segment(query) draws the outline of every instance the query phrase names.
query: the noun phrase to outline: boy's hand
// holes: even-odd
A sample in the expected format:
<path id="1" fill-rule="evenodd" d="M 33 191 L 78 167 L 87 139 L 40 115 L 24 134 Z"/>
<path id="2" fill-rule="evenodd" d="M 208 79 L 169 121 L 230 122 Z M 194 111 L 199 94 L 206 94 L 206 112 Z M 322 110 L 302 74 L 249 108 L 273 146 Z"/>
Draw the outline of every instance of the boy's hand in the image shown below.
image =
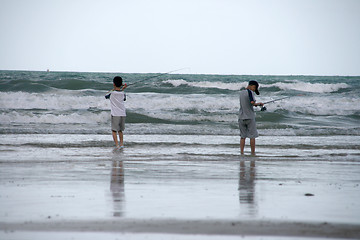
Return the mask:
<path id="1" fill-rule="evenodd" d="M 261 102 L 260 103 L 256 103 L 255 101 L 251 101 L 251 104 L 256 107 L 258 106 L 262 106 L 265 104 Z"/>
<path id="2" fill-rule="evenodd" d="M 121 91 L 122 90 L 123 91 L 126 87 L 127 89 L 127 84 L 125 83 L 122 87 Z"/>

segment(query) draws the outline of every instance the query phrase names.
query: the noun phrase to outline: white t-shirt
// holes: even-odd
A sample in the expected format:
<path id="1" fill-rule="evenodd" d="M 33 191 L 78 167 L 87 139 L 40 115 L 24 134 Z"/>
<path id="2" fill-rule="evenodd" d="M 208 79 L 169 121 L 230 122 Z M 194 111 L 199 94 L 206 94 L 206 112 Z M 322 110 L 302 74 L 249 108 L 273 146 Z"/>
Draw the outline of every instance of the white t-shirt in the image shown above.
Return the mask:
<path id="1" fill-rule="evenodd" d="M 113 91 L 110 96 L 111 110 L 111 115 L 114 116 L 126 116 L 126 111 L 124 102 L 125 94 L 123 91 Z"/>

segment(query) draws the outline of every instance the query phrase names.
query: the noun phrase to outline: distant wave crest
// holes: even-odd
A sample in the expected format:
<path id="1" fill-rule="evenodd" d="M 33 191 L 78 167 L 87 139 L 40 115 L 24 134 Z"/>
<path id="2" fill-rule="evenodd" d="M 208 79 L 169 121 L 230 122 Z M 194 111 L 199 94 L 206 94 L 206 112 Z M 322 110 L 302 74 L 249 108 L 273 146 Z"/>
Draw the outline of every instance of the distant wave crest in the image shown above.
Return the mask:
<path id="1" fill-rule="evenodd" d="M 341 89 L 345 89 L 350 87 L 348 84 L 344 83 L 337 83 L 333 84 L 323 83 L 312 83 L 299 81 L 296 81 L 292 82 L 277 82 L 273 84 L 265 84 L 260 86 L 263 88 L 276 87 L 282 90 L 293 90 L 305 92 L 320 93 L 325 93 L 336 92 L 340 90 Z"/>
<path id="2" fill-rule="evenodd" d="M 238 83 L 232 83 L 216 82 L 204 81 L 198 82 L 194 82 L 188 81 L 181 79 L 177 80 L 170 80 L 164 81 L 164 83 L 168 83 L 174 86 L 174 87 L 178 87 L 182 85 L 186 85 L 191 87 L 206 88 L 214 88 L 226 90 L 238 90 L 244 87 L 246 87 L 247 83 L 246 82 Z"/>

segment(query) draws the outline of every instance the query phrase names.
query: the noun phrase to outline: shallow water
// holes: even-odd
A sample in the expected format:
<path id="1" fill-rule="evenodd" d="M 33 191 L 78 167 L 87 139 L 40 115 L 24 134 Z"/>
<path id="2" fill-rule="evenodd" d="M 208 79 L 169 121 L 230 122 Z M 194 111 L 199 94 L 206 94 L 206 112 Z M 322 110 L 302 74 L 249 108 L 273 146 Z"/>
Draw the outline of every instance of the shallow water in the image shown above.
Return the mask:
<path id="1" fill-rule="evenodd" d="M 10 162 L 13 161 L 38 161 L 42 160 L 47 161 L 69 161 L 83 159 L 106 159 L 113 157 L 112 152 L 113 141 L 110 135 L 92 134 L 3 134 L 0 143 L 1 156 L 0 161 Z M 180 135 L 148 134 L 146 135 L 125 135 L 125 139 L 126 149 L 121 153 L 124 160 L 129 157 L 130 160 L 139 159 L 170 159 L 179 160 L 189 158 L 202 158 L 219 160 L 231 158 L 237 158 L 239 154 L 239 136 L 217 135 Z M 294 158 L 297 160 L 350 161 L 360 161 L 360 136 L 350 136 L 345 135 L 341 136 L 262 136 L 256 140 L 257 150 L 257 157 L 266 160 L 272 159 L 281 160 L 281 159 L 288 160 Z M 249 154 L 248 140 L 245 153 Z"/>
<path id="2" fill-rule="evenodd" d="M 232 219 L 237 220 L 258 219 L 354 223 L 359 224 L 360 204 L 360 185 L 359 136 L 322 137 L 260 137 L 258 141 L 258 156 L 254 157 L 248 156 L 248 148 L 245 156 L 239 155 L 238 138 L 233 136 L 175 135 L 126 135 L 126 148 L 122 151 L 112 149 L 111 136 L 107 135 L 36 134 L 24 135 L 13 134 L 1 139 L 0 176 L 0 219 L 4 222 L 14 222 L 77 219 L 103 219 L 120 218 L 143 219 Z M 317 148 L 318 141 L 322 144 Z M 314 196 L 304 196 L 309 193 Z"/>

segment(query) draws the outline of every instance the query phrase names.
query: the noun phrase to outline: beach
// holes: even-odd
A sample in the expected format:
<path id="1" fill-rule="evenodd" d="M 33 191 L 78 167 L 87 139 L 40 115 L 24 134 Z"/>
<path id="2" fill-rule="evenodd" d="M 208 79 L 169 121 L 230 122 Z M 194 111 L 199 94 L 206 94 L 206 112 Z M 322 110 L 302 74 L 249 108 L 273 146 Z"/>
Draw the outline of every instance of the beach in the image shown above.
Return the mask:
<path id="1" fill-rule="evenodd" d="M 110 130 L 110 105 L 104 96 L 111 87 L 114 74 L 105 73 L 0 71 L 0 239 L 16 240 L 39 239 L 264 239 L 360 239 L 360 105 L 360 78 L 341 76 L 251 76 L 176 74 L 162 75 L 126 89 L 127 99 L 126 103 L 127 113 L 124 135 L 125 149 L 115 149 Z M 260 82 L 259 102 L 285 97 L 290 99 L 267 104 L 267 112 L 256 108 L 256 119 L 260 137 L 256 139 L 256 156 L 251 156 L 249 140 L 246 141 L 245 154 L 241 156 L 239 146 L 240 138 L 237 120 L 239 90 L 245 87 L 250 79 Z M 156 74 L 120 74 L 128 84 L 156 76 Z"/>

